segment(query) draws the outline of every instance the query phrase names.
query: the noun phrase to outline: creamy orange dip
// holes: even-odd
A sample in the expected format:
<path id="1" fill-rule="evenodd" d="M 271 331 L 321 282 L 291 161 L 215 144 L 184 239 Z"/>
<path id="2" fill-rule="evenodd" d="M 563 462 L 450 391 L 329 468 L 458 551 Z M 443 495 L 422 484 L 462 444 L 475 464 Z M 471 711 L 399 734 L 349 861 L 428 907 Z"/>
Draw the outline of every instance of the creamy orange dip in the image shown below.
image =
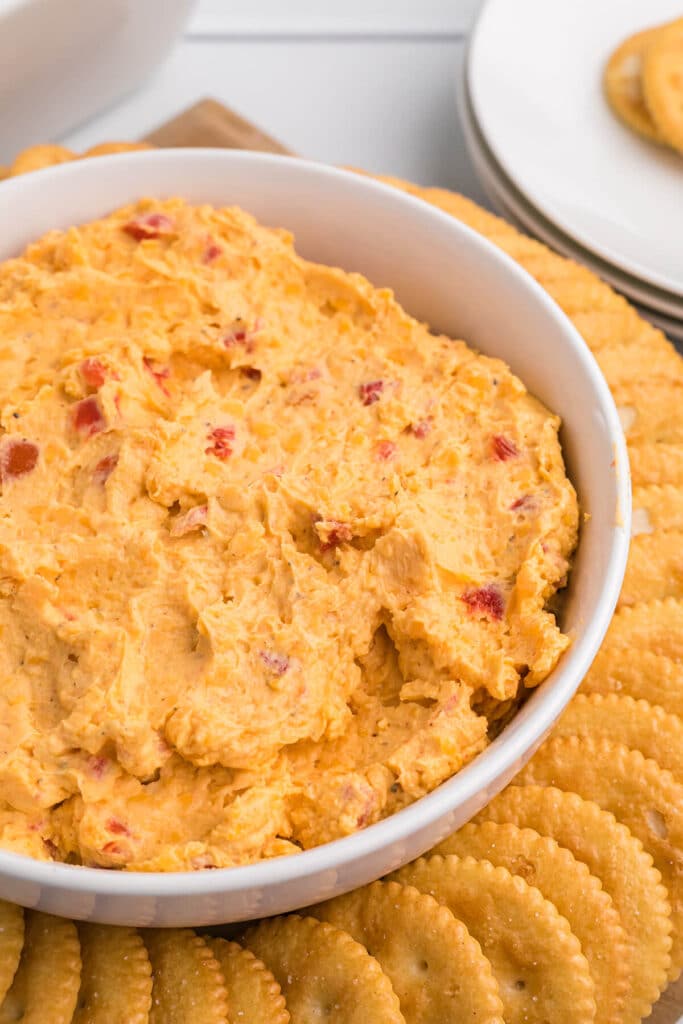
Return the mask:
<path id="1" fill-rule="evenodd" d="M 146 200 L 84 227 L 49 234 L 0 268 L 0 846 L 44 859 L 140 870 L 180 870 L 247 863 L 313 846 L 365 827 L 430 791 L 481 751 L 496 719 L 549 674 L 568 643 L 547 604 L 565 581 L 577 535 L 577 500 L 564 469 L 557 421 L 504 365 L 411 319 L 386 291 L 357 276 L 299 258 L 288 233 L 263 228 L 242 211 Z"/>

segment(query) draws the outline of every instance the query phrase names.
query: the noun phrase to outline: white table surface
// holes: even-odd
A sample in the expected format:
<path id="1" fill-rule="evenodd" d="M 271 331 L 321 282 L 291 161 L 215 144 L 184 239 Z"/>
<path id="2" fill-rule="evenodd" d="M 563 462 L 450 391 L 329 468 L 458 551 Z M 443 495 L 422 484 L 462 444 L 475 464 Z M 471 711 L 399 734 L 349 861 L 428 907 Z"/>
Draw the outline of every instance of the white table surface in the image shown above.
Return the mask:
<path id="1" fill-rule="evenodd" d="M 318 159 L 401 176 L 419 183 L 454 188 L 481 202 L 486 201 L 467 156 L 454 102 L 467 27 L 481 0 L 349 0 L 344 5 L 325 0 L 291 0 L 286 21 L 282 17 L 283 6 L 273 0 L 202 0 L 183 38 L 162 65 L 136 93 L 59 141 L 79 150 L 97 142 L 139 137 L 202 97 L 214 96 L 280 139 L 297 152 Z M 260 17 L 251 15 L 260 5 Z"/>

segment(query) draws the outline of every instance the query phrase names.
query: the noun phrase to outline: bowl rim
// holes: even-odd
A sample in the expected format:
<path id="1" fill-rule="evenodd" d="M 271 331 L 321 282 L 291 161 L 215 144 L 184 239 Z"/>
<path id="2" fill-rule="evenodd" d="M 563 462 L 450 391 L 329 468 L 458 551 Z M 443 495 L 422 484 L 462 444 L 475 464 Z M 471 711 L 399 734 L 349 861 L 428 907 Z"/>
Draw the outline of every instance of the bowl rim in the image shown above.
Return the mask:
<path id="1" fill-rule="evenodd" d="M 515 763 L 532 755 L 574 693 L 596 655 L 614 611 L 626 566 L 630 537 L 630 476 L 626 442 L 612 395 L 595 358 L 572 323 L 541 286 L 520 265 L 488 239 L 454 217 L 419 198 L 366 175 L 300 158 L 243 150 L 180 147 L 176 149 L 126 152 L 50 167 L 3 182 L 1 189 L 18 193 L 39 188 L 44 179 L 98 172 L 104 176 L 109 165 L 128 163 L 173 163 L 191 153 L 193 160 L 272 165 L 295 164 L 306 173 L 343 181 L 410 208 L 422 217 L 455 233 L 515 277 L 519 287 L 531 294 L 562 331 L 574 357 L 593 382 L 613 447 L 617 472 L 618 521 L 611 535 L 611 551 L 596 611 L 578 643 L 569 648 L 549 678 L 560 672 L 560 678 L 544 693 L 542 683 L 496 739 L 461 770 L 427 794 L 392 815 L 354 833 L 296 854 L 289 854 L 245 865 L 208 870 L 156 872 L 115 870 L 34 859 L 27 855 L 0 849 L 0 876 L 38 885 L 43 889 L 75 891 L 100 897 L 149 898 L 224 896 L 248 890 L 268 891 L 306 877 L 339 870 L 397 843 L 435 822 L 455 806 L 467 804 Z M 450 798 L 454 790 L 459 795 L 456 802 Z"/>

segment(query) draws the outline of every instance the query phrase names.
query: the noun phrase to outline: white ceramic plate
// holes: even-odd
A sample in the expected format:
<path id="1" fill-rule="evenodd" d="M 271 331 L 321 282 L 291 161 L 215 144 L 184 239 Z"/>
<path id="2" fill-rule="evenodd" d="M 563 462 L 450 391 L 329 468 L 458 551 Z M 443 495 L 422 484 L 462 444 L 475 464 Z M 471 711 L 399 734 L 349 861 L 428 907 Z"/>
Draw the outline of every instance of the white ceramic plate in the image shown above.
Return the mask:
<path id="1" fill-rule="evenodd" d="M 468 80 L 474 115 L 489 146 L 509 179 L 544 216 L 587 249 L 626 273 L 682 297 L 683 293 L 683 248 L 680 239 L 683 222 L 683 157 L 640 138 L 613 116 L 602 94 L 602 71 L 610 53 L 629 33 L 681 15 L 681 0 L 488 0 L 476 25 L 469 45 Z"/>
<path id="2" fill-rule="evenodd" d="M 506 360 L 532 391 L 563 418 L 562 441 L 567 465 L 586 516 L 569 585 L 563 623 L 575 640 L 554 671 L 492 745 L 453 778 L 402 811 L 358 833 L 301 854 L 230 869 L 168 874 L 121 872 L 38 861 L 0 850 L 0 897 L 52 913 L 118 924 L 204 925 L 269 915 L 297 908 L 357 887 L 417 857 L 471 817 L 507 783 L 537 746 L 573 694 L 601 643 L 621 586 L 630 536 L 630 487 L 626 447 L 614 403 L 595 360 L 568 319 L 534 281 L 496 247 L 444 213 L 412 197 L 361 176 L 299 160 L 254 153 L 196 149 L 134 153 L 71 163 L 13 179 L 0 185 L 0 259 L 6 258 L 46 231 L 97 217 L 140 195 L 184 195 L 189 201 L 241 205 L 266 223 L 287 227 L 295 233 L 298 250 L 308 257 L 365 273 L 376 285 L 391 285 L 406 308 L 438 329 Z"/>
<path id="3" fill-rule="evenodd" d="M 622 293 L 640 305 L 645 315 L 678 341 L 683 337 L 683 302 L 663 291 L 622 273 L 581 246 L 562 232 L 529 203 L 524 196 L 507 177 L 490 150 L 476 122 L 467 90 L 466 74 L 458 92 L 459 111 L 469 153 L 486 194 L 495 207 L 522 230 L 533 235 L 563 255 L 581 262 Z"/>

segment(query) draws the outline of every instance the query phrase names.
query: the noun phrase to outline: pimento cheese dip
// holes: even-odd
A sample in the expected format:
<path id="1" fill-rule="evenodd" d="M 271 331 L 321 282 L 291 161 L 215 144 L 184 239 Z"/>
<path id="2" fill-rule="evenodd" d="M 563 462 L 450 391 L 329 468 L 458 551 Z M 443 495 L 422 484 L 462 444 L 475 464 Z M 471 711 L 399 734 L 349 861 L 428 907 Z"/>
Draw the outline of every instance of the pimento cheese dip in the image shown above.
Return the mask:
<path id="1" fill-rule="evenodd" d="M 145 200 L 85 226 L 48 234 L 0 270 L 0 846 L 38 858 L 114 868 L 170 871 L 237 865 L 298 851 L 361 829 L 434 789 L 484 748 L 498 719 L 547 676 L 568 644 L 547 604 L 565 583 L 577 537 L 577 499 L 564 470 L 557 420 L 501 362 L 430 330 L 403 312 L 391 293 L 358 276 L 302 260 L 286 232 L 264 228 L 242 210 Z"/>

